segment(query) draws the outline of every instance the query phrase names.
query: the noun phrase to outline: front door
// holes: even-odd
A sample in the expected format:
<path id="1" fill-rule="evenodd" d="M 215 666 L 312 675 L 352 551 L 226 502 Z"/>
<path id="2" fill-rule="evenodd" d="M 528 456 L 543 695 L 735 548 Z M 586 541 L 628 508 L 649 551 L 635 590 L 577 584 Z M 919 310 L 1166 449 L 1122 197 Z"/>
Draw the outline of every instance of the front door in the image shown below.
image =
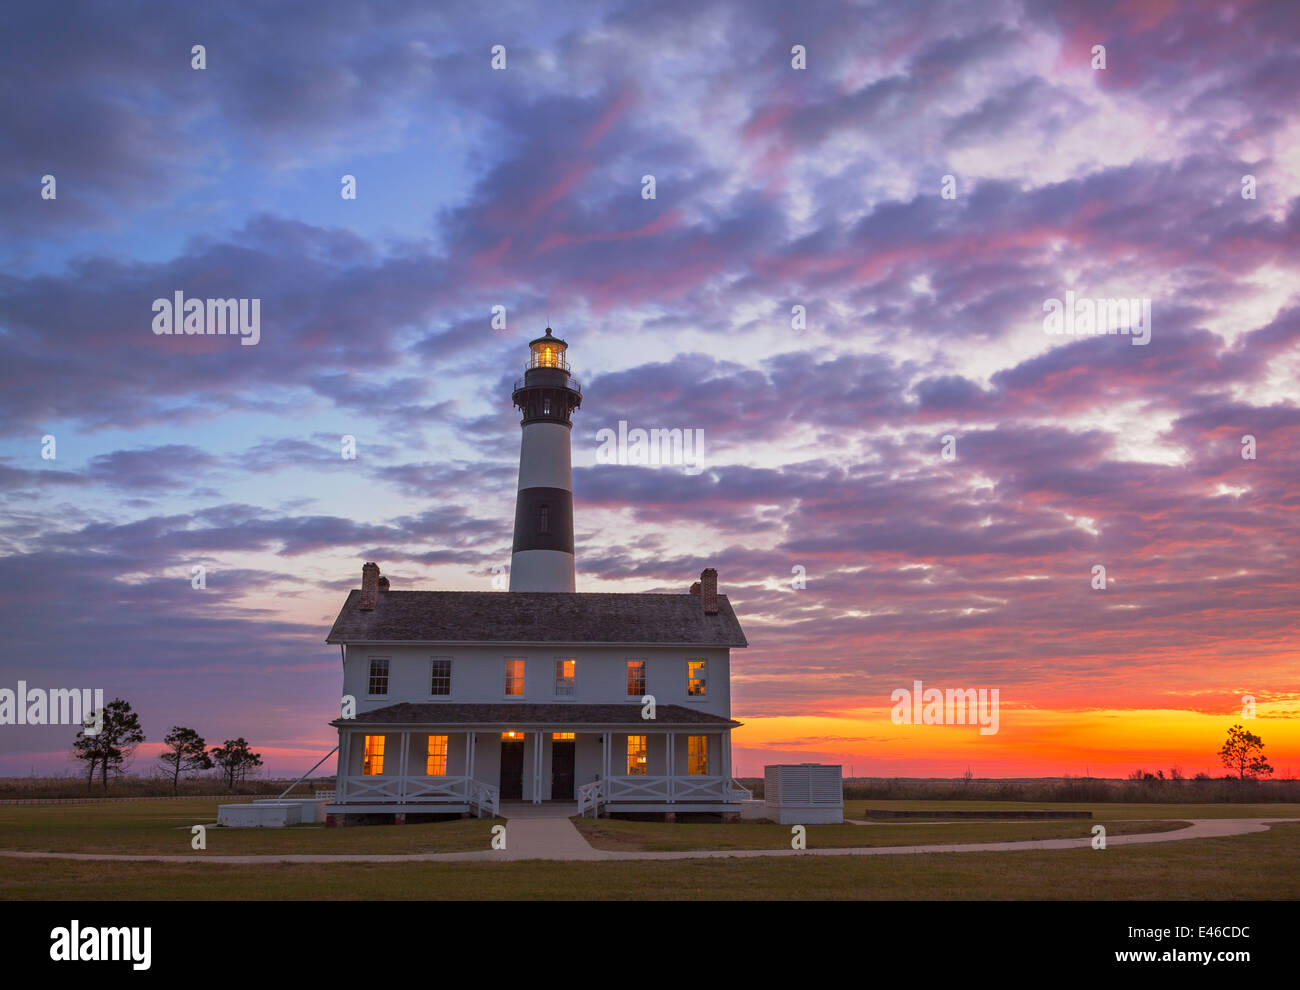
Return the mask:
<path id="1" fill-rule="evenodd" d="M 553 800 L 574 800 L 575 741 L 571 740 L 554 740 L 552 744 L 552 781 L 551 796 Z"/>
<path id="2" fill-rule="evenodd" d="M 522 798 L 522 783 L 524 759 L 524 740 L 502 740 L 501 745 L 500 778 L 500 800 L 518 800 Z"/>

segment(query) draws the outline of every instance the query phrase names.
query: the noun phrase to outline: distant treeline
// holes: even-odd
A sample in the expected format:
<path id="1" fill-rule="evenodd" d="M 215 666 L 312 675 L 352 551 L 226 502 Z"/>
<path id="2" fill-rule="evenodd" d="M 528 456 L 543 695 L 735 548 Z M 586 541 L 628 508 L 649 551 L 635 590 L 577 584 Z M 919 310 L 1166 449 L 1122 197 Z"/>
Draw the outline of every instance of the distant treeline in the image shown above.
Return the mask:
<path id="1" fill-rule="evenodd" d="M 849 800 L 960 800 L 1050 802 L 1204 803 L 1239 803 L 1300 802 L 1300 780 L 1259 780 L 1231 778 L 1153 779 L 1129 780 L 1063 777 L 1025 780 L 983 779 L 942 779 L 852 778 L 844 782 L 844 797 Z M 747 779 L 740 781 L 753 791 L 756 799 L 763 797 L 763 779 Z"/>
<path id="2" fill-rule="evenodd" d="M 236 784 L 233 789 L 229 789 L 222 774 L 216 773 L 180 780 L 173 791 L 173 780 L 168 777 L 124 775 L 114 779 L 111 797 L 200 796 L 233 794 L 254 795 L 279 795 L 294 778 L 279 780 L 250 778 Z M 86 785 L 80 776 L 0 778 L 0 799 L 49 798 L 82 798 L 86 796 Z M 333 777 L 311 779 L 295 787 L 293 796 L 310 796 L 315 789 L 330 789 L 334 787 Z"/>

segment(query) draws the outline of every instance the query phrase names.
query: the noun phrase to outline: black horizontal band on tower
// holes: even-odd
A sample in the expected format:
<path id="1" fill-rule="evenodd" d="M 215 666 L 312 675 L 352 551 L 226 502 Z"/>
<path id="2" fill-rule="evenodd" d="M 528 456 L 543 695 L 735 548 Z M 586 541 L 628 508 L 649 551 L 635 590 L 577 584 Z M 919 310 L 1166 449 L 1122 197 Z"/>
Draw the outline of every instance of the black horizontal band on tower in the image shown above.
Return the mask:
<path id="1" fill-rule="evenodd" d="M 572 493 L 564 489 L 548 487 L 531 487 L 519 491 L 517 497 L 513 547 L 514 553 L 530 550 L 553 550 L 574 554 Z"/>

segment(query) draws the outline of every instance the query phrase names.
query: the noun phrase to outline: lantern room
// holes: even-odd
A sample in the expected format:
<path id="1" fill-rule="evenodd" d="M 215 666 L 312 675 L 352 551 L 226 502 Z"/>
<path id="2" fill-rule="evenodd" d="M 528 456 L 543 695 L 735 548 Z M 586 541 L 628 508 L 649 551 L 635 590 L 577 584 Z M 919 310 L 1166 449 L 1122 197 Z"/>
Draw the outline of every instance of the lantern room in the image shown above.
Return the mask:
<path id="1" fill-rule="evenodd" d="M 531 357 L 528 368 L 554 368 L 568 371 L 569 369 L 565 356 L 567 349 L 567 343 L 559 338 L 552 336 L 552 330 L 547 327 L 544 336 L 535 339 L 530 342 Z"/>

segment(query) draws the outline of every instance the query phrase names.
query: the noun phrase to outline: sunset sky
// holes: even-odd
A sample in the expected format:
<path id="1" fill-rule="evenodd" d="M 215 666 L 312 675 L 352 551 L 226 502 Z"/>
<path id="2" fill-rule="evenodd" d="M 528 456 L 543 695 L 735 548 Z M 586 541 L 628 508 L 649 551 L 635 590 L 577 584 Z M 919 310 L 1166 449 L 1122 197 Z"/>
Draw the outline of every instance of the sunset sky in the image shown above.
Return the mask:
<path id="1" fill-rule="evenodd" d="M 1234 722 L 1260 734 L 1279 777 L 1300 772 L 1300 3 L 805 2 L 516 3 L 44 4 L 16 0 L 0 34 L 0 481 L 0 592 L 4 613 L 0 687 L 98 687 L 135 705 L 149 739 L 134 764 L 147 772 L 170 725 L 194 726 L 211 743 L 244 735 L 278 776 L 304 771 L 334 744 L 342 670 L 324 636 L 365 560 L 376 560 L 398 589 L 485 590 L 510 557 L 520 426 L 509 396 L 532 339 L 548 324 L 564 339 L 585 395 L 572 432 L 578 591 L 680 592 L 713 565 L 752 645 L 732 654 L 737 772 L 751 775 L 770 762 L 836 761 L 861 776 L 1123 776 L 1138 768 L 1223 774 L 1216 753 Z M 151 302 L 175 294 L 261 298 L 261 340 L 153 334 Z M 999 689 L 1000 729 L 892 724 L 890 693 L 918 680 L 928 687 Z M 629 427 L 704 430 L 705 470 L 596 463 L 597 431 Z M 1151 340 L 1045 333 L 1045 301 L 1078 297 L 1150 299 Z M 0 726 L 0 775 L 69 772 L 73 728 Z M 1258 699 L 1254 722 L 1242 720 L 1242 695 Z M 356 460 L 340 457 L 342 435 L 356 437 Z"/>

